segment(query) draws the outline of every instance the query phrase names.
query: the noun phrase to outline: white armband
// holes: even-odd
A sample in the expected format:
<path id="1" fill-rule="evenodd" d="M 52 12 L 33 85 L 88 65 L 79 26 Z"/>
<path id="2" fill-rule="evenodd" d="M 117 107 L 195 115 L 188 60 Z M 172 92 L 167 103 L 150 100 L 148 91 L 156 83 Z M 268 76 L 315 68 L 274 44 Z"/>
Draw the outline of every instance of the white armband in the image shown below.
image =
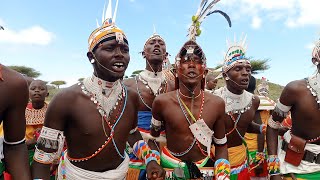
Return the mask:
<path id="1" fill-rule="evenodd" d="M 271 115 L 268 120 L 268 123 L 269 127 L 273 128 L 274 129 L 279 129 L 281 126 L 282 125 L 278 122 L 274 121 L 272 115 Z"/>
<path id="2" fill-rule="evenodd" d="M 37 145 L 36 147 L 33 159 L 37 162 L 41 163 L 42 164 L 51 164 L 56 160 L 57 154 L 57 152 L 49 153 L 43 151 L 38 149 Z"/>
<path id="3" fill-rule="evenodd" d="M 158 120 L 153 117 L 152 116 L 151 123 L 151 127 L 153 127 L 155 131 L 159 131 L 161 129 L 162 123 L 162 122 Z"/>
<path id="4" fill-rule="evenodd" d="M 227 139 L 225 135 L 222 139 L 219 139 L 213 136 L 213 139 L 214 143 L 218 146 L 222 146 L 226 144 L 227 143 Z"/>
<path id="5" fill-rule="evenodd" d="M 288 114 L 288 113 L 290 110 L 292 106 L 288 106 L 284 105 L 279 101 L 278 101 L 274 110 L 275 114 L 276 113 L 281 117 L 285 118 Z"/>
<path id="6" fill-rule="evenodd" d="M 34 157 L 35 160 L 41 163 L 48 164 L 52 163 L 55 160 L 59 159 L 61 155 L 64 146 L 65 138 L 63 132 L 63 131 L 58 130 L 50 128 L 43 126 L 41 133 L 38 140 L 37 141 L 36 151 Z M 56 152 L 52 153 L 48 153 L 41 150 L 37 150 L 39 145 L 44 148 L 56 150 Z"/>
<path id="7" fill-rule="evenodd" d="M 16 145 L 21 144 L 25 142 L 25 136 L 23 139 L 15 142 L 11 142 L 7 141 L 4 139 L 3 140 L 4 143 L 8 145 Z"/>

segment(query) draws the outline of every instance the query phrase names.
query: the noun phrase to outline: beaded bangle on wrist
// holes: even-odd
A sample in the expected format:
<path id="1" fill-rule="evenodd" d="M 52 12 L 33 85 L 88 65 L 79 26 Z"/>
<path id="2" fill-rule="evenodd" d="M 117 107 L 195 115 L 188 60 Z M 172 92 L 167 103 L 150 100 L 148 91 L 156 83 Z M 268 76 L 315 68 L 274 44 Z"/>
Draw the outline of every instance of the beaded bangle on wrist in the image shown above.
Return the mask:
<path id="1" fill-rule="evenodd" d="M 270 176 L 275 175 L 279 175 L 280 173 L 280 161 L 277 155 L 269 155 L 267 160 L 268 166 L 268 171 Z"/>

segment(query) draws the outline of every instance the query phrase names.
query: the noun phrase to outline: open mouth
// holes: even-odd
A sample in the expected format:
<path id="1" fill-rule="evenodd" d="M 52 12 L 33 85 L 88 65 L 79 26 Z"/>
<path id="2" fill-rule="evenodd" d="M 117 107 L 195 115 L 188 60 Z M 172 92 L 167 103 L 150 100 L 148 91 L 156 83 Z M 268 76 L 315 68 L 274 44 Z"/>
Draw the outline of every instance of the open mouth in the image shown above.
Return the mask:
<path id="1" fill-rule="evenodd" d="M 189 72 L 187 75 L 188 77 L 193 78 L 197 76 L 198 75 L 194 72 Z"/>
<path id="2" fill-rule="evenodd" d="M 125 64 L 121 62 L 117 62 L 115 63 L 114 63 L 112 67 L 114 70 L 115 71 L 120 72 L 125 70 Z"/>
<path id="3" fill-rule="evenodd" d="M 249 84 L 249 79 L 243 79 L 242 81 L 241 79 L 241 84 L 245 85 Z"/>
<path id="4" fill-rule="evenodd" d="M 158 49 L 154 49 L 153 53 L 156 55 L 161 55 L 161 51 Z"/>

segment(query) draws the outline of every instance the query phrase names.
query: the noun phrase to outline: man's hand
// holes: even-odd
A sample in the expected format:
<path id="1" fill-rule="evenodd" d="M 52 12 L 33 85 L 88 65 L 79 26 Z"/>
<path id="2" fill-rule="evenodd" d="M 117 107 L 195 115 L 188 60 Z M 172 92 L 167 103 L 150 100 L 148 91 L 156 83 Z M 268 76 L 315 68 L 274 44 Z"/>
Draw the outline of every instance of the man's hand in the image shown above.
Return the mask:
<path id="1" fill-rule="evenodd" d="M 147 172 L 147 179 L 150 180 L 164 180 L 165 178 L 165 171 L 159 164 L 158 165 L 156 161 L 153 160 L 151 161 L 147 164 L 146 170 Z"/>

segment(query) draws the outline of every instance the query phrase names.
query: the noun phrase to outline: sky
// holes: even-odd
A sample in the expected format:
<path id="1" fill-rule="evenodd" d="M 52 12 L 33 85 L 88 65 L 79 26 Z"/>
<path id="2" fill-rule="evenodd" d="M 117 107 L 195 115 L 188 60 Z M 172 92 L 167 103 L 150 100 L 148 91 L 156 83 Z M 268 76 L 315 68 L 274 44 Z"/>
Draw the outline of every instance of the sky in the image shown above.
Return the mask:
<path id="1" fill-rule="evenodd" d="M 220 14 L 213 14 L 206 18 L 201 27 L 202 31 L 201 35 L 197 40 L 206 54 L 208 67 L 215 67 L 223 61 L 224 53 L 227 49 L 226 39 L 233 41 L 235 36 L 238 41 L 242 35 L 246 33 L 248 46 L 246 56 L 256 59 L 268 59 L 270 69 L 254 76 L 258 78 L 265 77 L 270 81 L 284 86 L 291 81 L 304 78 L 313 74 L 316 70 L 311 61 L 311 53 L 315 42 L 320 38 L 320 12 L 319 14 L 320 0 L 221 0 L 214 8 L 226 12 L 232 20 L 232 28 L 228 27 L 227 21 Z M 67 86 L 74 84 L 80 78 L 91 76 L 93 69 L 86 56 L 88 49 L 88 38 L 90 34 L 96 27 L 96 20 L 101 21 L 105 0 L 49 0 L 45 1 L 35 0 L 12 0 L 8 1 L 0 0 L 0 24 L 6 29 L 0 31 L 0 63 L 6 65 L 15 65 L 32 67 L 41 73 L 40 79 L 47 81 L 63 80 L 67 82 Z M 125 33 L 129 42 L 131 60 L 125 75 L 130 76 L 134 70 L 145 69 L 145 61 L 139 53 L 143 50 L 144 42 L 153 34 L 154 28 L 165 39 L 171 63 L 175 62 L 174 58 L 181 47 L 187 40 L 187 30 L 191 23 L 191 18 L 196 12 L 201 0 L 119 0 L 116 23 Z M 113 7 L 116 1 L 112 0 Z"/>

